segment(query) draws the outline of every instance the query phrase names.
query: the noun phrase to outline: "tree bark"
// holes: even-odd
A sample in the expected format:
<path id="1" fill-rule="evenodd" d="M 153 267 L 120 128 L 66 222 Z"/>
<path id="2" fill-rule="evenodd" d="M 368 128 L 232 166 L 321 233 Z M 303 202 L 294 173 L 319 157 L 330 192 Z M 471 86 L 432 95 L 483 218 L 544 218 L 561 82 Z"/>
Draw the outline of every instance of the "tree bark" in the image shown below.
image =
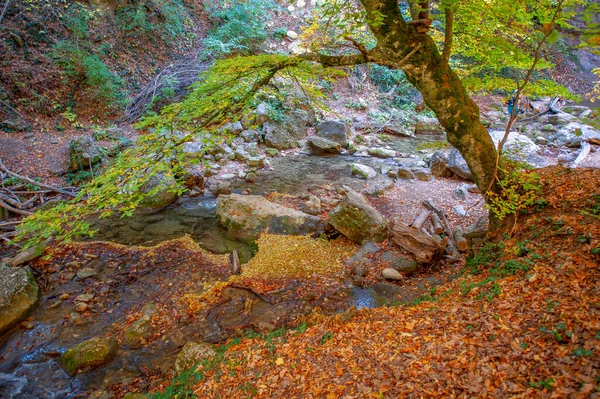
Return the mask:
<path id="1" fill-rule="evenodd" d="M 443 59 L 435 43 L 429 35 L 418 32 L 416 27 L 407 23 L 403 18 L 398 8 L 396 0 L 361 0 L 370 20 L 377 20 L 377 16 L 383 15 L 380 25 L 370 27 L 377 40 L 377 46 L 370 52 L 370 59 L 377 63 L 402 69 L 411 83 L 418 89 L 428 107 L 434 111 L 439 121 L 446 130 L 448 140 L 465 158 L 475 182 L 484 195 L 490 185 L 492 191 L 498 191 L 498 186 L 492 183 L 495 175 L 496 148 L 485 126 L 481 123 L 479 109 L 469 96 L 458 76 Z M 406 55 L 418 49 L 407 60 Z"/>

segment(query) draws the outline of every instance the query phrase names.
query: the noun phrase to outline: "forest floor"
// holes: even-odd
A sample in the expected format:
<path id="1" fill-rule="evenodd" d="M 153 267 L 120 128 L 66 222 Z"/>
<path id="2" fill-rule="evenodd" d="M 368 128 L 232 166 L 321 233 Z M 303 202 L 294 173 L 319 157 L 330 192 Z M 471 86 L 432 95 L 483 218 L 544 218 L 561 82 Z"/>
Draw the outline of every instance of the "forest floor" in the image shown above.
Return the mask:
<path id="1" fill-rule="evenodd" d="M 468 262 L 461 277 L 426 294 L 409 304 L 372 309 L 355 310 L 331 316 L 316 313 L 299 321 L 296 328 L 234 339 L 221 347 L 216 357 L 203 362 L 192 372 L 181 374 L 159 397 L 184 397 L 188 392 L 204 398 L 283 397 L 287 398 L 444 397 L 545 397 L 600 398 L 600 211 L 599 170 L 541 169 L 543 195 L 541 205 L 520 217 L 510 236 L 490 237 L 489 244 L 478 256 Z"/>

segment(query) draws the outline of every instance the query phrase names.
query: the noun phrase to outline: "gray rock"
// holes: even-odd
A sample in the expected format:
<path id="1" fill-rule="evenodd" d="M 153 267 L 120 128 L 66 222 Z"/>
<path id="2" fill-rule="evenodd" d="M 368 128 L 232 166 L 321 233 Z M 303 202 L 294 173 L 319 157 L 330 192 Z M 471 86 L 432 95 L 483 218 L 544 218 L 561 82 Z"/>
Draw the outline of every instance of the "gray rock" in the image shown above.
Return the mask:
<path id="1" fill-rule="evenodd" d="M 253 129 L 249 129 L 251 130 L 245 130 L 240 133 L 239 137 L 243 139 L 244 141 L 248 143 L 253 142 L 257 142 L 259 138 L 258 132 Z"/>
<path id="2" fill-rule="evenodd" d="M 323 122 L 316 126 L 316 135 L 318 136 L 337 143 L 343 147 L 347 146 L 348 142 L 348 137 L 350 134 L 350 130 L 349 126 L 345 123 L 341 121 L 335 121 L 331 120 Z"/>
<path id="3" fill-rule="evenodd" d="M 382 275 L 386 280 L 400 281 L 404 280 L 404 276 L 399 272 L 396 270 L 392 268 L 386 268 L 382 271 Z"/>
<path id="4" fill-rule="evenodd" d="M 362 191 L 363 194 L 374 196 L 379 196 L 384 194 L 388 190 L 392 188 L 394 184 L 391 180 L 383 178 L 379 179 L 373 179 L 368 181 L 365 188 Z"/>
<path id="5" fill-rule="evenodd" d="M 540 147 L 535 144 L 531 139 L 524 135 L 519 134 L 515 132 L 510 132 L 504 145 L 503 150 L 510 158 L 527 163 L 536 168 L 540 168 L 548 166 L 551 162 L 539 155 Z M 491 131 L 490 135 L 496 146 L 503 139 L 505 132 L 503 131 Z"/>
<path id="6" fill-rule="evenodd" d="M 578 117 L 585 112 L 590 110 L 588 107 L 584 106 L 570 105 L 568 105 L 563 107 L 562 111 L 564 112 L 572 115 Z"/>
<path id="7" fill-rule="evenodd" d="M 382 158 L 394 158 L 396 155 L 396 151 L 388 149 L 377 147 L 373 147 L 375 148 L 369 148 L 367 151 L 370 156 Z"/>
<path id="8" fill-rule="evenodd" d="M 210 344 L 199 342 L 188 342 L 182 349 L 177 357 L 175 364 L 175 371 L 179 374 L 193 367 L 203 360 L 213 358 L 216 354 L 216 352 Z"/>
<path id="9" fill-rule="evenodd" d="M 241 122 L 237 121 L 238 122 L 231 122 L 227 123 L 221 127 L 220 131 L 233 134 L 237 134 L 241 133 L 244 129 Z"/>
<path id="10" fill-rule="evenodd" d="M 230 194 L 232 195 L 222 195 L 217 198 L 216 212 L 218 221 L 227 229 L 228 235 L 244 241 L 251 241 L 257 239 L 261 233 L 268 231 L 273 234 L 309 234 L 323 231 L 323 225 L 320 218 L 276 204 L 270 202 L 263 197 L 250 195 Z"/>
<path id="11" fill-rule="evenodd" d="M 87 340 L 69 349 L 60 357 L 59 362 L 68 374 L 72 376 L 78 373 L 101 366 L 109 362 L 115 356 L 118 349 L 118 345 L 116 341 L 113 337 L 105 338 L 98 337 Z"/>
<path id="12" fill-rule="evenodd" d="M 452 207 L 452 212 L 456 215 L 460 217 L 462 217 L 467 216 L 467 212 L 463 206 L 459 205 Z"/>
<path id="13" fill-rule="evenodd" d="M 87 267 L 82 269 L 77 272 L 77 277 L 80 279 L 85 279 L 90 277 L 94 277 L 98 275 L 98 271 L 92 268 Z"/>
<path id="14" fill-rule="evenodd" d="M 404 166 L 400 166 L 397 170 L 397 177 L 401 179 L 415 179 L 415 176 L 412 170 L 412 168 Z"/>
<path id="15" fill-rule="evenodd" d="M 264 141 L 268 146 L 279 149 L 287 149 L 296 147 L 298 141 L 303 139 L 307 136 L 309 123 L 310 118 L 306 115 L 306 112 L 295 112 L 286 114 L 283 121 L 268 121 L 263 124 Z"/>
<path id="16" fill-rule="evenodd" d="M 369 203 L 363 195 L 352 190 L 348 190 L 344 199 L 335 209 L 330 212 L 328 222 L 338 231 L 352 241 L 361 244 L 370 241 L 381 242 L 387 238 L 387 223 L 381 214 L 373 207 Z"/>
<path id="17" fill-rule="evenodd" d="M 255 182 L 257 177 L 256 173 L 254 172 L 248 172 L 245 177 L 246 182 L 251 183 Z"/>
<path id="18" fill-rule="evenodd" d="M 31 273 L 22 268 L 10 268 L 0 264 L 0 336 L 25 318 L 33 308 L 37 302 L 38 298 L 38 286 Z"/>
<path id="19" fill-rule="evenodd" d="M 448 155 L 445 151 L 437 150 L 432 155 L 429 162 L 430 170 L 433 175 L 437 177 L 449 177 L 452 175 L 452 171 L 448 167 Z"/>
<path id="20" fill-rule="evenodd" d="M 417 168 L 413 169 L 414 176 L 419 180 L 424 181 L 428 181 L 432 179 L 433 177 L 429 169 L 423 168 Z"/>
<path id="21" fill-rule="evenodd" d="M 379 252 L 382 248 L 376 243 L 372 241 L 368 241 L 363 244 L 356 253 L 351 256 L 345 263 L 345 264 L 350 266 L 354 265 L 358 263 L 368 264 L 372 263 L 372 260 L 368 258 L 368 254 L 369 255 Z"/>
<path id="22" fill-rule="evenodd" d="M 458 200 L 465 200 L 469 197 L 469 193 L 467 189 L 463 186 L 462 185 L 457 187 L 453 190 L 453 199 Z"/>
<path id="23" fill-rule="evenodd" d="M 373 177 L 377 176 L 377 172 L 371 167 L 366 165 L 355 163 L 354 163 L 350 165 L 351 167 L 351 174 L 359 177 L 365 179 L 373 178 Z"/>
<path id="24" fill-rule="evenodd" d="M 322 137 L 312 136 L 307 139 L 307 144 L 312 154 L 317 155 L 335 154 L 339 154 L 341 149 L 340 144 Z"/>
<path id="25" fill-rule="evenodd" d="M 83 169 L 89 169 L 91 165 L 98 163 L 102 157 L 99 148 L 93 138 L 89 136 L 81 136 L 71 140 L 69 147 L 69 156 L 70 162 L 68 167 L 69 171 L 75 171 Z"/>
<path id="26" fill-rule="evenodd" d="M 535 143 L 539 145 L 546 145 L 550 142 L 545 137 L 541 136 L 537 136 L 535 139 Z"/>
<path id="27" fill-rule="evenodd" d="M 234 155 L 235 153 L 235 159 L 239 160 L 240 161 L 246 161 L 250 158 L 250 154 L 244 150 L 242 149 L 236 149 Z"/>
<path id="28" fill-rule="evenodd" d="M 416 261 L 407 258 L 403 256 L 400 256 L 393 259 L 391 263 L 391 268 L 399 272 L 406 274 L 412 274 L 418 271 L 419 267 Z"/>
<path id="29" fill-rule="evenodd" d="M 590 126 L 577 123 L 571 123 L 559 129 L 553 138 L 553 140 L 557 145 L 562 146 L 566 146 L 572 143 L 576 138 L 587 139 L 593 138 L 600 139 L 600 131 L 597 130 Z"/>
<path id="30" fill-rule="evenodd" d="M 313 195 L 310 195 L 309 199 L 303 206 L 301 210 L 306 213 L 310 215 L 320 216 L 321 212 L 321 200 L 317 197 Z"/>
<path id="31" fill-rule="evenodd" d="M 549 123 L 556 126 L 563 126 L 568 124 L 577 120 L 577 118 L 565 112 L 561 112 L 557 114 L 549 115 L 547 118 L 548 123 Z"/>
<path id="32" fill-rule="evenodd" d="M 450 170 L 460 177 L 467 180 L 472 180 L 472 176 L 470 171 L 466 162 L 458 150 L 454 148 L 452 148 L 448 156 L 448 162 L 447 166 L 449 170 Z"/>
<path id="33" fill-rule="evenodd" d="M 270 121 L 270 117 L 268 115 L 268 107 L 267 103 L 263 102 L 257 106 L 257 107 L 255 111 L 255 116 L 256 124 L 260 127 L 262 127 L 266 122 Z"/>

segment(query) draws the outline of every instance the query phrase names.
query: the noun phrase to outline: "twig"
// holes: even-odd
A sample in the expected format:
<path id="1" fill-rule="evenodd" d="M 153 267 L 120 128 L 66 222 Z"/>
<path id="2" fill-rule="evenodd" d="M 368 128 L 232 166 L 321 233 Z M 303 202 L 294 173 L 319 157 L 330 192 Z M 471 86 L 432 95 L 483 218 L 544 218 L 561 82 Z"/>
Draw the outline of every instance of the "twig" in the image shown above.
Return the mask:
<path id="1" fill-rule="evenodd" d="M 4 202 L 5 201 L 0 200 L 0 207 L 1 207 L 7 210 L 16 214 L 27 216 L 31 215 L 34 213 L 27 211 L 18 209 L 11 206 Z"/>
<path id="2" fill-rule="evenodd" d="M 12 0 L 7 0 L 4 6 L 1 14 L 0 15 L 0 26 L 10 3 L 11 1 Z"/>

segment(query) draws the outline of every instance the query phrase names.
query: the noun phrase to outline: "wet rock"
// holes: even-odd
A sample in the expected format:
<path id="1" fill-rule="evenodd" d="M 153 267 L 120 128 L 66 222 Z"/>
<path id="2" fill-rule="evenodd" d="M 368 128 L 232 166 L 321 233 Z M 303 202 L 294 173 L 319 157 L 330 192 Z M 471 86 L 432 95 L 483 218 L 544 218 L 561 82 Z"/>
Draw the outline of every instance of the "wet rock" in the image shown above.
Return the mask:
<path id="1" fill-rule="evenodd" d="M 353 270 L 354 276 L 359 277 L 359 278 L 366 277 L 368 274 L 368 269 L 367 265 L 370 263 L 362 261 L 364 262 L 358 262 L 354 265 Z"/>
<path id="2" fill-rule="evenodd" d="M 83 169 L 89 169 L 91 165 L 93 165 L 100 161 L 102 157 L 99 148 L 93 138 L 89 136 L 81 136 L 72 140 L 69 145 L 69 158 L 70 162 L 68 167 L 69 171 L 75 171 Z"/>
<path id="3" fill-rule="evenodd" d="M 323 226 L 320 218 L 273 203 L 260 196 L 232 194 L 218 196 L 216 211 L 218 221 L 227 229 L 229 235 L 244 241 L 251 241 L 258 238 L 261 233 L 268 231 L 273 234 L 309 234 L 323 231 Z"/>
<path id="4" fill-rule="evenodd" d="M 112 337 L 97 337 L 85 341 L 69 349 L 60 357 L 59 362 L 68 374 L 72 376 L 78 373 L 101 366 L 109 362 L 115 356 L 118 349 L 117 341 Z"/>
<path id="5" fill-rule="evenodd" d="M 351 167 L 351 171 L 352 175 L 355 175 L 361 178 L 368 179 L 377 176 L 377 173 L 372 167 L 365 165 L 357 163 L 354 163 L 350 165 Z"/>
<path id="6" fill-rule="evenodd" d="M 399 272 L 396 270 L 392 268 L 386 268 L 382 271 L 382 275 L 386 280 L 400 281 L 404 280 L 404 276 Z"/>
<path id="7" fill-rule="evenodd" d="M 16 324 L 23 320 L 31 311 L 37 302 L 38 298 L 38 286 L 31 273 L 22 268 L 10 268 L 6 266 L 0 266 L 0 336 Z"/>
<path id="8" fill-rule="evenodd" d="M 381 158 L 394 158 L 396 155 L 396 151 L 388 149 L 376 147 L 372 148 L 369 148 L 367 151 L 370 156 Z"/>
<path id="9" fill-rule="evenodd" d="M 123 335 L 123 342 L 128 348 L 137 349 L 148 343 L 148 339 L 154 334 L 154 330 L 151 324 L 152 317 L 158 312 L 157 307 L 152 303 L 148 303 L 142 308 L 141 313 L 142 313 L 141 317 L 137 320 L 127 329 L 125 331 Z"/>
<path id="10" fill-rule="evenodd" d="M 341 147 L 346 147 L 348 143 L 348 137 L 350 133 L 350 129 L 347 124 L 341 121 L 335 121 L 332 120 L 323 122 L 316 126 L 316 135 L 320 137 L 338 143 Z"/>
<path id="11" fill-rule="evenodd" d="M 231 190 L 230 185 L 224 182 L 219 182 L 216 186 L 213 191 L 213 196 L 218 197 L 222 195 L 227 195 L 231 194 Z"/>
<path id="12" fill-rule="evenodd" d="M 335 209 L 330 212 L 328 222 L 338 231 L 352 241 L 361 244 L 370 241 L 381 242 L 387 238 L 387 223 L 381 214 L 373 207 L 369 203 L 365 197 L 361 194 L 352 190 L 348 190 L 344 199 Z"/>
<path id="13" fill-rule="evenodd" d="M 336 142 L 318 136 L 314 136 L 307 139 L 307 144 L 312 154 L 316 155 L 339 154 L 341 149 L 340 144 Z"/>
<path id="14" fill-rule="evenodd" d="M 175 364 L 175 371 L 179 374 L 191 368 L 203 360 L 213 358 L 216 354 L 216 353 L 212 345 L 201 342 L 187 342 L 177 357 Z"/>
<path id="15" fill-rule="evenodd" d="M 82 325 L 84 320 L 82 315 L 81 314 L 76 312 L 73 312 L 69 315 L 68 320 L 68 324 L 71 326 L 75 326 Z"/>

